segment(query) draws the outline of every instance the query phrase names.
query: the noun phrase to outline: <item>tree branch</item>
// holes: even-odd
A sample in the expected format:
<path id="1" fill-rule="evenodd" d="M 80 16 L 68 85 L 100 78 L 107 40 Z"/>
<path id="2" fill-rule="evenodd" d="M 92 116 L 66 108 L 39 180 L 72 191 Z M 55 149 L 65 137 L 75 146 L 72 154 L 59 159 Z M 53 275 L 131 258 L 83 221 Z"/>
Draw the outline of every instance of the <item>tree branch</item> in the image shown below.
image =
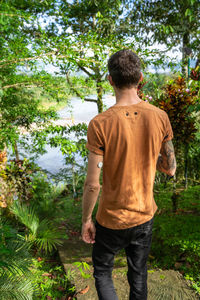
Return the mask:
<path id="1" fill-rule="evenodd" d="M 17 17 L 28 19 L 29 17 L 28 16 L 24 16 L 16 14 L 11 14 L 2 12 L 1 11 L 0 16 L 4 16 Z"/>
<path id="2" fill-rule="evenodd" d="M 2 89 L 6 89 L 16 87 L 21 87 L 22 86 L 29 87 L 42 86 L 37 84 L 30 85 L 30 83 L 14 83 L 16 84 L 7 85 L 3 86 Z"/>
<path id="3" fill-rule="evenodd" d="M 4 60 L 0 61 L 0 68 L 2 68 L 8 65 L 12 64 L 26 61 L 37 60 L 43 57 L 47 56 L 56 55 L 57 51 L 53 51 L 51 52 L 46 53 L 33 57 L 21 58 L 21 59 L 6 61 L 8 60 Z"/>
<path id="4" fill-rule="evenodd" d="M 82 99 L 83 99 L 83 97 L 72 84 L 69 78 L 68 73 L 66 75 L 66 79 L 72 91 L 74 91 L 76 95 Z"/>
<path id="5" fill-rule="evenodd" d="M 75 93 L 79 98 L 83 99 L 83 97 L 72 84 L 69 78 L 68 73 L 66 75 L 66 79 L 68 83 L 70 86 L 71 90 L 75 92 Z M 84 98 L 84 101 L 92 102 L 97 103 L 97 100 L 95 99 Z"/>
<path id="6" fill-rule="evenodd" d="M 76 62 L 79 68 L 89 76 L 93 77 L 95 75 L 91 73 L 86 69 L 84 69 L 86 68 L 80 65 L 80 64 Z"/>
<path id="7" fill-rule="evenodd" d="M 102 78 L 107 74 L 108 74 L 108 70 L 104 71 L 101 75 L 101 79 Z M 108 78 L 104 79 L 107 80 L 107 79 Z"/>
<path id="8" fill-rule="evenodd" d="M 5 59 L 0 61 L 0 68 L 4 68 L 6 66 L 17 63 L 34 60 L 38 60 L 46 56 L 51 56 L 55 55 L 58 58 L 65 58 L 69 59 L 70 57 L 66 55 L 58 54 L 58 50 L 55 50 L 55 51 L 44 53 L 41 54 L 37 56 L 24 58 L 14 60 L 10 60 L 10 61 Z M 85 72 L 88 76 L 94 76 L 94 74 L 90 73 L 86 68 L 81 66 L 76 60 L 75 62 L 81 70 Z M 99 62 L 92 59 L 90 59 L 90 62 L 98 63 Z M 86 59 L 82 58 L 79 58 L 79 60 L 86 62 Z"/>
<path id="9" fill-rule="evenodd" d="M 94 99 L 85 98 L 84 101 L 97 103 L 97 101 L 98 100 Z"/>

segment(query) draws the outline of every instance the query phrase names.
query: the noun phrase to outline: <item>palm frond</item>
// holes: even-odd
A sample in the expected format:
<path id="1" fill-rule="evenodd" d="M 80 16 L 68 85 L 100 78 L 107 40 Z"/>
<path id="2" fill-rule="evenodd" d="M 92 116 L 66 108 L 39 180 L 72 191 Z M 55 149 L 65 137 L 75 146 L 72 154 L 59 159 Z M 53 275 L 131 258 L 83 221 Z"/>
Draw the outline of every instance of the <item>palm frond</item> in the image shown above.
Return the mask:
<path id="1" fill-rule="evenodd" d="M 36 234 L 39 224 L 39 219 L 35 212 L 35 210 L 33 206 L 26 206 L 25 204 L 21 204 L 16 201 L 13 204 L 12 208 L 11 206 L 11 211 L 18 217 L 22 224 L 24 224 L 31 232 L 34 236 Z"/>
<path id="2" fill-rule="evenodd" d="M 28 279 L 21 276 L 13 276 L 8 272 L 4 272 L 4 273 L 0 275 L 0 300 L 32 300 L 32 297 L 34 289 L 31 279 L 29 277 Z"/>
<path id="3" fill-rule="evenodd" d="M 63 236 L 63 235 L 58 229 L 53 226 L 50 220 L 46 219 L 44 219 L 40 221 L 39 218 L 36 213 L 35 209 L 32 207 L 28 207 L 24 204 L 20 204 L 16 202 L 12 207 L 12 211 L 29 230 L 30 231 L 27 237 L 27 241 L 34 243 L 38 246 L 40 250 L 42 249 L 46 252 L 50 252 L 54 249 L 55 249 L 57 245 L 61 245 L 61 241 L 60 240 Z"/>
<path id="4" fill-rule="evenodd" d="M 29 273 L 29 267 L 32 262 L 32 258 L 29 252 L 29 242 L 25 241 L 23 237 L 18 234 L 16 230 L 11 227 L 7 222 L 1 220 L 0 225 L 0 272 L 3 268 L 3 270 L 7 270 L 14 274 L 27 274 L 28 271 Z"/>
<path id="5" fill-rule="evenodd" d="M 29 271 L 29 267 L 32 261 L 31 255 L 28 251 L 29 246 L 28 248 L 27 242 L 22 244 L 22 241 L 16 240 L 11 240 L 6 243 L 6 249 L 5 253 L 0 253 L 0 269 L 5 269 L 10 271 L 11 273 L 16 274 L 25 274 Z"/>
<path id="6" fill-rule="evenodd" d="M 39 247 L 39 249 L 43 249 L 47 252 L 51 252 L 52 250 L 56 248 L 57 245 L 61 245 L 62 243 L 60 239 L 64 236 L 63 235 L 57 228 L 53 227 L 50 221 L 46 219 L 45 219 L 40 222 L 37 233 L 36 243 Z"/>

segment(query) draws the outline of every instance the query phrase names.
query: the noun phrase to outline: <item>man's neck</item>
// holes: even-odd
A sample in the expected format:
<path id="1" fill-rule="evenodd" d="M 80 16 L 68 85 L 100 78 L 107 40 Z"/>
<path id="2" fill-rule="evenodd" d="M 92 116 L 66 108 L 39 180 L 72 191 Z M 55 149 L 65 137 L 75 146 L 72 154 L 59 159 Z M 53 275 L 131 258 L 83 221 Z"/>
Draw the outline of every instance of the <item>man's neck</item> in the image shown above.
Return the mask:
<path id="1" fill-rule="evenodd" d="M 116 106 L 124 106 L 129 105 L 136 104 L 142 101 L 137 94 L 137 88 L 134 87 L 132 88 L 121 89 L 114 87 L 116 99 Z"/>

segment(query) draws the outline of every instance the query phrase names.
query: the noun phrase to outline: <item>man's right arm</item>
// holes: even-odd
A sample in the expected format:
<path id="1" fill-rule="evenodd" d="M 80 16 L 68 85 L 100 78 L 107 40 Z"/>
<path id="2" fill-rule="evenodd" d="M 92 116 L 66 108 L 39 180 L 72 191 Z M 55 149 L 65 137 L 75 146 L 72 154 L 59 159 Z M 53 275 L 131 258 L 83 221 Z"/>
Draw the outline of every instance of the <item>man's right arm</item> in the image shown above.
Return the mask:
<path id="1" fill-rule="evenodd" d="M 156 169 L 161 172 L 163 172 L 170 176 L 174 176 L 176 169 L 176 161 L 173 144 L 171 140 L 168 141 L 164 142 L 163 142 L 157 162 L 157 164 Z"/>

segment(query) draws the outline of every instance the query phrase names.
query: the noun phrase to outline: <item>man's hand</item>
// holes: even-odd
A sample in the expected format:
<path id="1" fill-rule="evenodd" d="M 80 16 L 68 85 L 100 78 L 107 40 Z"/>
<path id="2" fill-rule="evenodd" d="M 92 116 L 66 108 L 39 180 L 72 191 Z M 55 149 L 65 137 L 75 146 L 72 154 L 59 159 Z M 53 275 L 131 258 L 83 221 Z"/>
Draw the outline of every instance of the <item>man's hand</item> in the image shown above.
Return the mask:
<path id="1" fill-rule="evenodd" d="M 94 224 L 92 220 L 90 220 L 82 224 L 82 239 L 84 242 L 92 244 L 95 243 L 95 239 L 96 229 Z"/>

